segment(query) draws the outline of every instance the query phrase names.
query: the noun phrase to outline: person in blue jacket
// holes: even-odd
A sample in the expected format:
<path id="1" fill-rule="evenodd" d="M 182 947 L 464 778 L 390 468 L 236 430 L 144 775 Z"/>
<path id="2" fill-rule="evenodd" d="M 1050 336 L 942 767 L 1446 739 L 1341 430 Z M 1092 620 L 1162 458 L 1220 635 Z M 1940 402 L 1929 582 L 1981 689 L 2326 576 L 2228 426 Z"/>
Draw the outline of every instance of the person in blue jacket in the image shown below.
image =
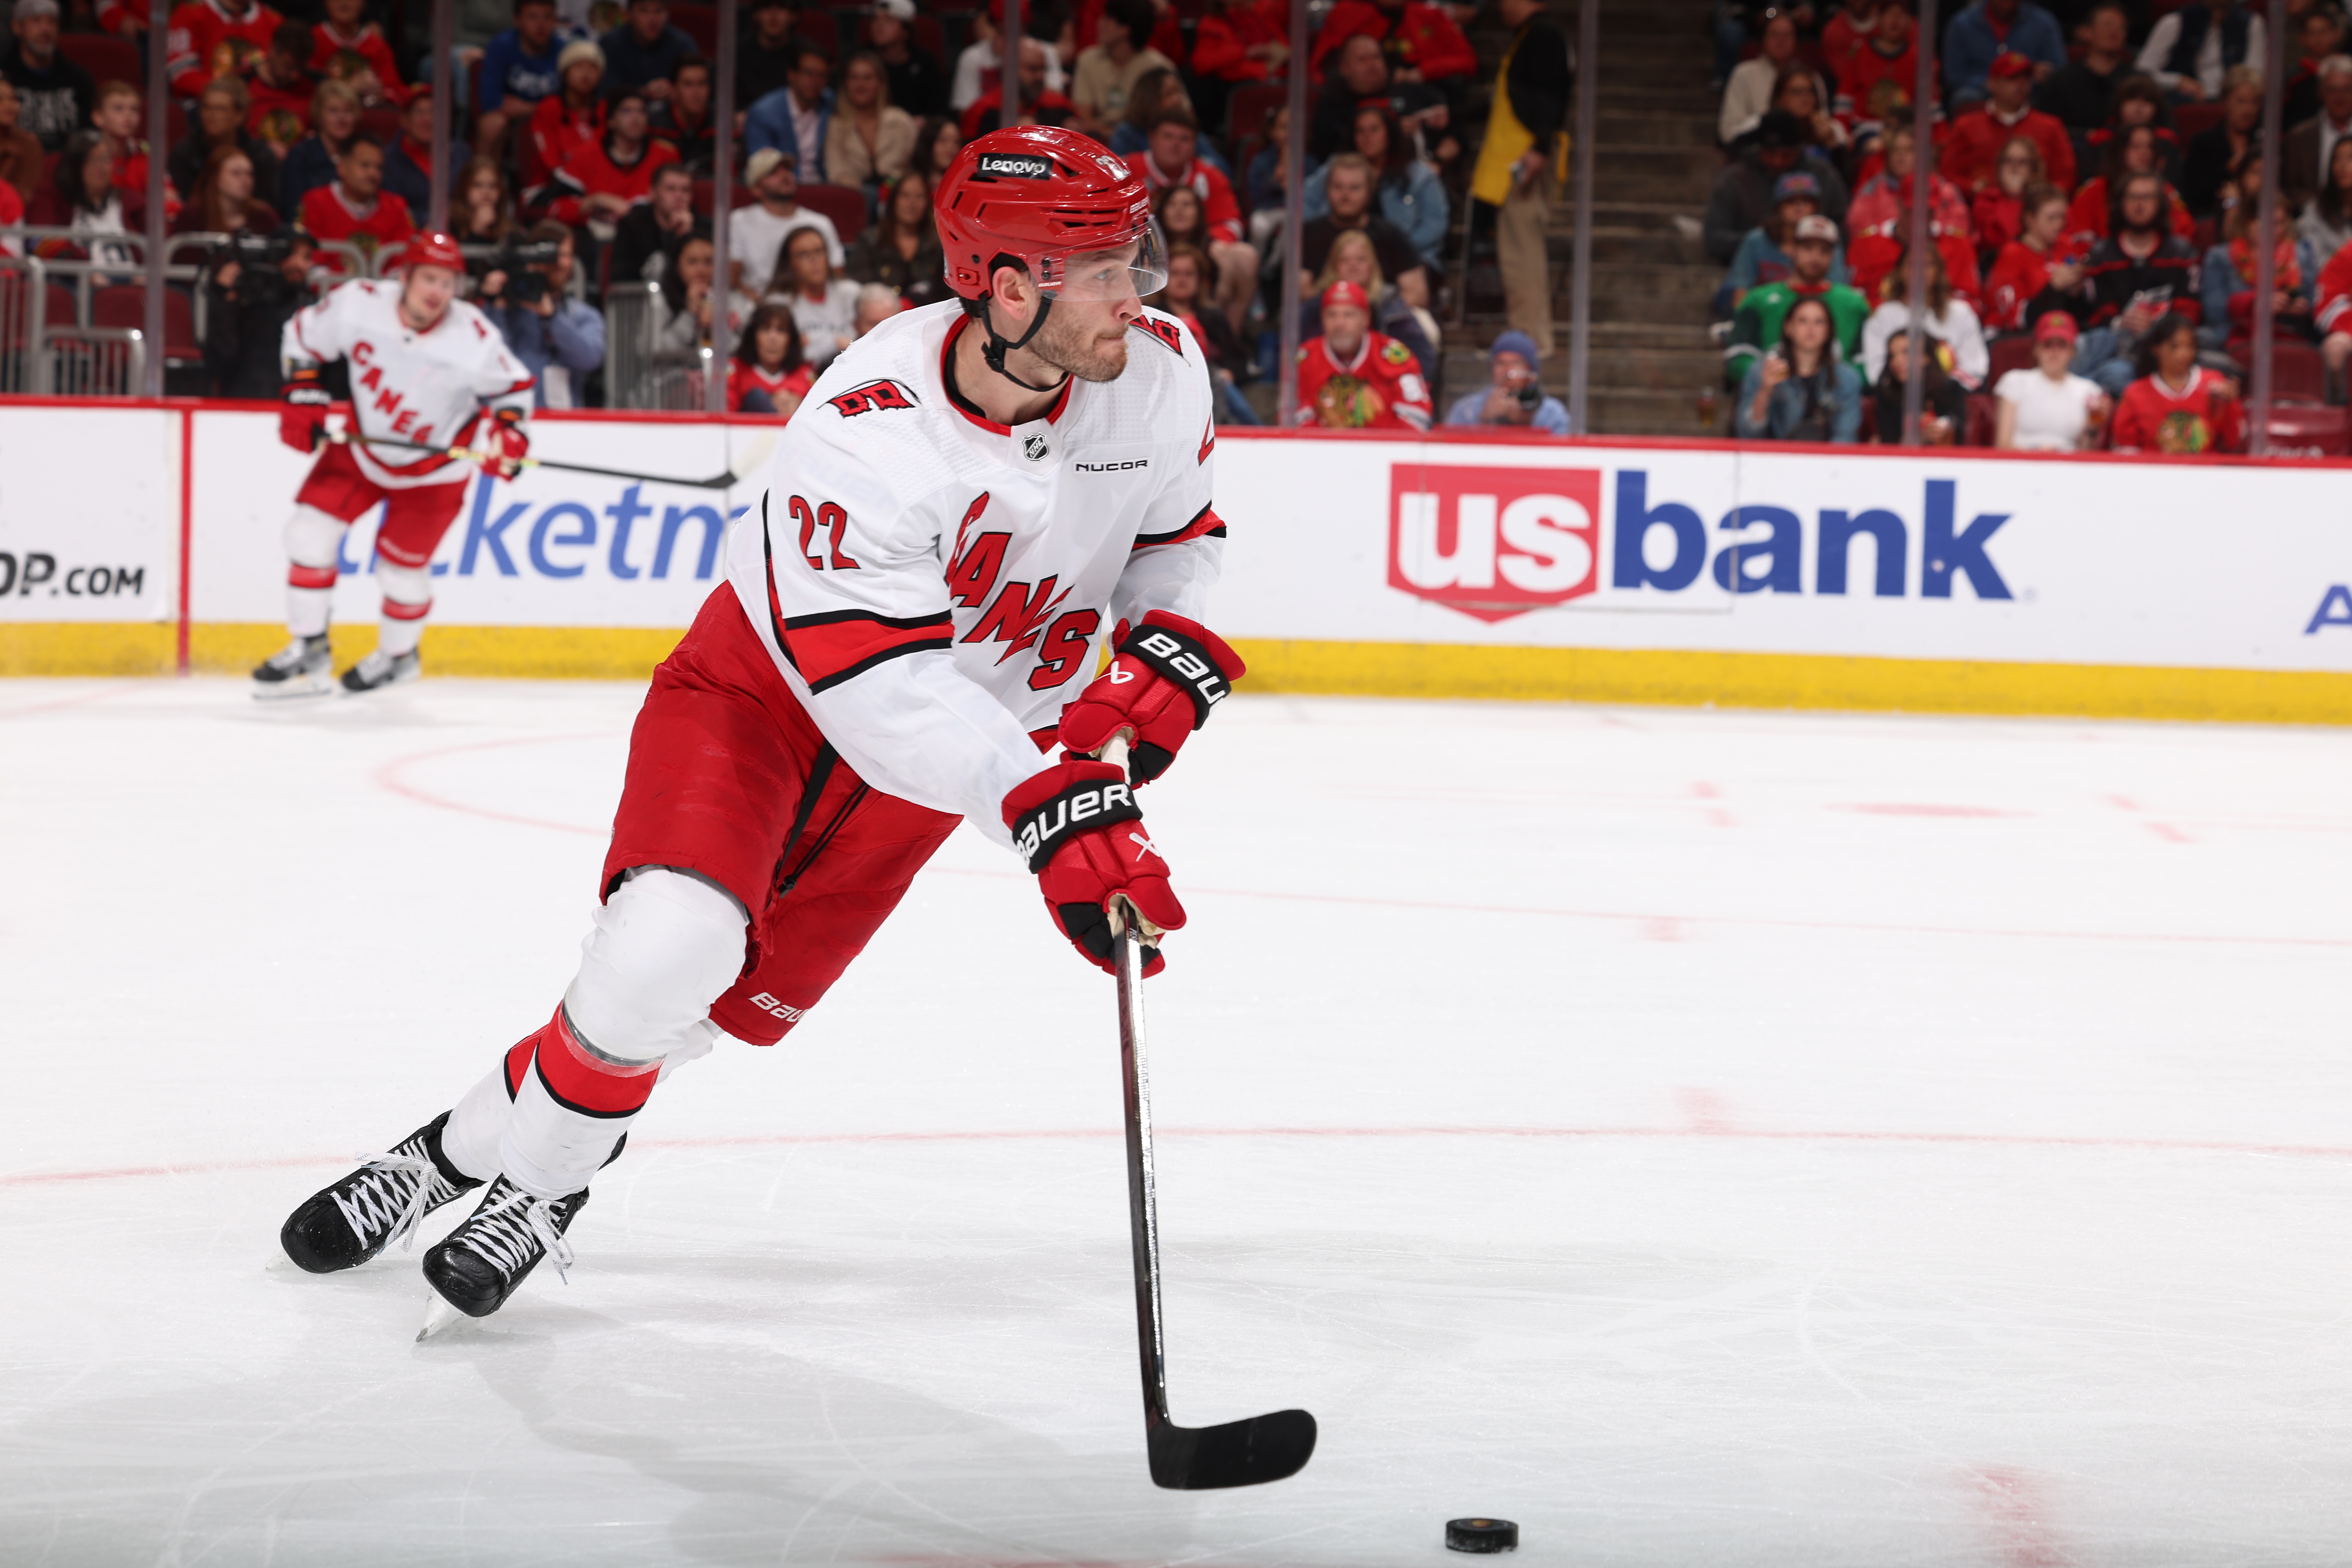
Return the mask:
<path id="1" fill-rule="evenodd" d="M 763 96 L 750 107 L 742 128 L 746 155 L 770 148 L 793 155 L 795 168 L 822 174 L 824 144 L 835 107 L 835 95 L 828 86 L 831 66 L 828 57 L 814 46 L 803 44 L 787 73 L 787 85 Z M 814 144 L 803 148 L 799 140 L 805 130 Z"/>
<path id="2" fill-rule="evenodd" d="M 1353 122 L 1353 146 L 1380 171 L 1376 195 L 1381 216 L 1405 233 L 1431 268 L 1439 267 L 1450 220 L 1450 205 L 1443 183 L 1433 169 L 1414 156 L 1412 145 L 1389 107 L 1383 102 L 1370 102 L 1358 109 Z M 1311 174 L 1302 188 L 1303 215 L 1307 221 L 1328 215 L 1327 164 Z"/>
<path id="3" fill-rule="evenodd" d="M 2063 30 L 2051 13 L 2028 0 L 1977 0 L 1954 16 L 1945 33 L 1942 61 L 1950 108 L 1955 114 L 1964 106 L 1983 101 L 1988 97 L 1987 79 L 1994 58 L 2004 50 L 2014 50 L 2034 62 L 2034 79 L 2037 84 L 2068 61 Z"/>

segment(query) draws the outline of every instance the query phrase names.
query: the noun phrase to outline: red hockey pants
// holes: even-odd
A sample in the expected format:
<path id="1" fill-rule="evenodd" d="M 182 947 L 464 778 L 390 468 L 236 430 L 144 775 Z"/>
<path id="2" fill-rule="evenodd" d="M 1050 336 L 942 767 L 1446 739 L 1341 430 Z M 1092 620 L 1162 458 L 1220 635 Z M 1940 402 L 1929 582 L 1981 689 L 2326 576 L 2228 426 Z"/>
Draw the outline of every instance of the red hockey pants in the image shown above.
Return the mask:
<path id="1" fill-rule="evenodd" d="M 961 819 L 869 788 L 834 752 L 785 683 L 746 618 L 732 588 L 722 584 L 706 601 L 688 634 L 657 670 L 633 731 L 625 785 L 598 893 L 608 897 L 630 868 L 665 866 L 698 874 L 730 891 L 750 913 L 745 967 L 740 979 L 712 1005 L 710 1018 L 726 1034 L 761 1046 L 774 1044 L 824 995 L 898 903 L 914 876 Z"/>

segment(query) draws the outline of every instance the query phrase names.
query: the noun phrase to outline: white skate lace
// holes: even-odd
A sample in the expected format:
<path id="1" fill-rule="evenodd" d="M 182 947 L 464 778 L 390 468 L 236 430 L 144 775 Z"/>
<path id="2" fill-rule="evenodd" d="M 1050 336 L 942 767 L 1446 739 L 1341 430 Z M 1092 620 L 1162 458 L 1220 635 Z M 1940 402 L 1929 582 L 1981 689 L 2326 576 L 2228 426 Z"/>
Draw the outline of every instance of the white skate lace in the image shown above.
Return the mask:
<path id="1" fill-rule="evenodd" d="M 309 647 L 304 639 L 297 638 L 267 661 L 269 668 L 288 671 L 299 668 L 309 657 Z"/>
<path id="2" fill-rule="evenodd" d="M 334 1193 L 333 1202 L 354 1234 L 365 1245 L 373 1231 L 388 1228 L 384 1244 L 399 1239 L 404 1250 L 412 1250 L 416 1227 L 434 1205 L 435 1187 L 442 1184 L 438 1170 L 429 1159 L 394 1153 L 362 1156 L 363 1170 L 349 1194 Z M 404 1198 L 400 1194 L 404 1184 L 411 1188 Z M 411 1185 L 402 1178 L 415 1178 Z"/>
<path id="3" fill-rule="evenodd" d="M 512 1277 L 529 1262 L 530 1248 L 536 1244 L 554 1261 L 561 1279 L 568 1285 L 568 1267 L 574 1259 L 573 1253 L 550 1216 L 551 1205 L 518 1189 L 511 1189 L 472 1216 L 463 1244 Z"/>

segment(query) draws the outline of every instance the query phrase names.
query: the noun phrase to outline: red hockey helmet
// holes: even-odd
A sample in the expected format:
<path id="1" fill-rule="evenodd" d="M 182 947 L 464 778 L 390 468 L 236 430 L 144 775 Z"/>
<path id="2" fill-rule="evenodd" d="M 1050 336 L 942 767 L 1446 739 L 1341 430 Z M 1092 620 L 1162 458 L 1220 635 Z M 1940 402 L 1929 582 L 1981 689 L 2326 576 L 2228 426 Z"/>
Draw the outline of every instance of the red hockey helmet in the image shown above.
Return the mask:
<path id="1" fill-rule="evenodd" d="M 1116 299 L 1155 292 L 1165 281 L 1165 264 L 1152 223 L 1150 193 L 1141 176 L 1097 141 L 1058 128 L 1034 125 L 993 131 L 966 144 L 941 180 L 935 195 L 935 211 L 950 286 L 968 302 L 987 300 L 992 271 L 1008 258 L 1026 269 L 1046 297 Z M 1074 257 L 1101 264 L 1073 267 Z"/>
<path id="2" fill-rule="evenodd" d="M 457 240 L 446 231 L 425 230 L 413 235 L 404 245 L 401 258 L 402 265 L 410 268 L 427 266 L 439 267 L 460 272 L 465 269 L 465 260 Z"/>

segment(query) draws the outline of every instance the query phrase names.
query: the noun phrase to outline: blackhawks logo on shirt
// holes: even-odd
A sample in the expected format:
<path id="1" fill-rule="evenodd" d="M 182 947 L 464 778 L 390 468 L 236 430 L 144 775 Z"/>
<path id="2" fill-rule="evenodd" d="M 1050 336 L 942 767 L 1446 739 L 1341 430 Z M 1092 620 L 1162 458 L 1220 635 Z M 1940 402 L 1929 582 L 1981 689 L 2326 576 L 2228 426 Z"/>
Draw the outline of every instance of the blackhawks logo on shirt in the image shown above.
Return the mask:
<path id="1" fill-rule="evenodd" d="M 1375 388 L 1357 376 L 1343 374 L 1332 376 L 1318 392 L 1316 402 L 1318 423 L 1326 428 L 1366 428 L 1385 408 L 1385 401 Z"/>
<path id="2" fill-rule="evenodd" d="M 1410 350 L 1403 343 L 1391 339 L 1382 346 L 1381 356 L 1386 363 L 1395 365 L 1403 365 L 1409 363 L 1412 357 Z"/>
<path id="3" fill-rule="evenodd" d="M 2207 451 L 2212 444 L 2212 430 L 2204 416 L 2194 412 L 2176 410 L 2167 413 L 2158 425 L 2156 436 L 2157 449 L 2167 454 L 2194 455 Z"/>

